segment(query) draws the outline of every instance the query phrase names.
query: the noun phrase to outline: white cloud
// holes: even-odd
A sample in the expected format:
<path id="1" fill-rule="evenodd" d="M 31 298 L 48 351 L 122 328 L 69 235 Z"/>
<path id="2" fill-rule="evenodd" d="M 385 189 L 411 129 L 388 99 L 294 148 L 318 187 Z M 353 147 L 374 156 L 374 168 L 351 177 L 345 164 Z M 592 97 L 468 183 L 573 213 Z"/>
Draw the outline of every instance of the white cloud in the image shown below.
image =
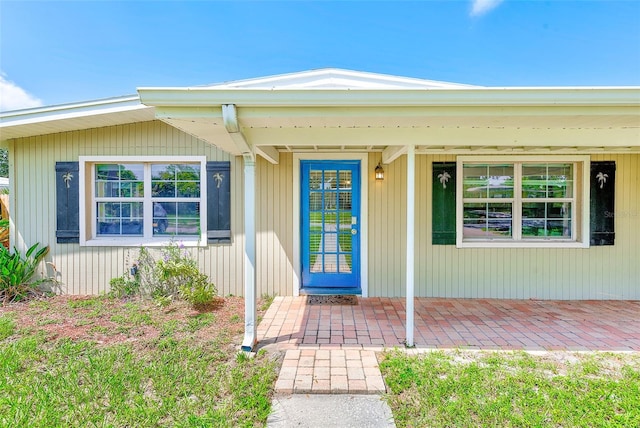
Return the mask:
<path id="1" fill-rule="evenodd" d="M 0 72 L 0 111 L 6 111 L 22 109 L 42 106 L 44 102 L 30 94 L 22 88 L 6 78 L 5 74 Z"/>
<path id="2" fill-rule="evenodd" d="M 504 0 L 472 0 L 472 5 L 471 16 L 479 16 L 484 14 L 497 7 Z"/>

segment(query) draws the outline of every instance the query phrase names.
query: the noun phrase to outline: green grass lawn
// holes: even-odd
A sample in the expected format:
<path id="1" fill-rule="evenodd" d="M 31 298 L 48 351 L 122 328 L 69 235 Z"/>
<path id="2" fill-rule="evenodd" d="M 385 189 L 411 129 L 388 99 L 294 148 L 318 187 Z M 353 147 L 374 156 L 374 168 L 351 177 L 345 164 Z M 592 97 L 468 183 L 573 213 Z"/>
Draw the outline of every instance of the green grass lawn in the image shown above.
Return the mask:
<path id="1" fill-rule="evenodd" d="M 121 302 L 103 298 L 68 300 L 57 298 L 0 308 L 0 426 L 23 427 L 149 427 L 264 426 L 270 411 L 270 401 L 277 372 L 278 363 L 262 352 L 253 359 L 237 352 L 242 326 L 242 299 L 226 300 L 221 306 L 199 314 L 185 305 L 175 304 L 164 310 L 142 301 Z"/>
<path id="2" fill-rule="evenodd" d="M 387 353 L 380 366 L 390 391 L 387 399 L 392 409 L 397 427 L 589 427 L 640 427 L 640 354 L 580 353 L 552 353 L 536 356 L 525 353 L 503 353 L 452 351 L 448 352 L 431 352 L 412 357 L 398 352 Z"/>

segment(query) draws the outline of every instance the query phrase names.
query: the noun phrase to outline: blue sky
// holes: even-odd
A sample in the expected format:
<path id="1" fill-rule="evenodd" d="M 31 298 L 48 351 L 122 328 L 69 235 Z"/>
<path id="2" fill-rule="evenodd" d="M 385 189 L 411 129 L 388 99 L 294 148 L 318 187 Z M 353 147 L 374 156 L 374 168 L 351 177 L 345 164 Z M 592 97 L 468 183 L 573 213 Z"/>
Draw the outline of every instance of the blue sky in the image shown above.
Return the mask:
<path id="1" fill-rule="evenodd" d="M 445 81 L 495 86 L 640 85 L 640 0 L 575 1 L 469 0 L 435 1 L 292 1 L 288 2 L 210 1 L 132 1 L 0 1 L 0 110 L 12 109 L 96 99 L 135 93 L 138 86 L 185 86 L 212 83 L 328 67 L 335 67 Z"/>

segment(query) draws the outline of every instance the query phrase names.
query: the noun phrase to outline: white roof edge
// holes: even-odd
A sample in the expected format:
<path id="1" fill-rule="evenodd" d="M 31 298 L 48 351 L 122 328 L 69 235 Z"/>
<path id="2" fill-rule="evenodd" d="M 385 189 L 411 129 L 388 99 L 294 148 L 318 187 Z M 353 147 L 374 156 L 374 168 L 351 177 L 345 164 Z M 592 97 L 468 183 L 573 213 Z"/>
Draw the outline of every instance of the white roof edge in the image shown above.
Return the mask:
<path id="1" fill-rule="evenodd" d="M 612 105 L 640 106 L 640 87 L 488 87 L 415 89 L 263 89 L 187 87 L 158 87 L 138 88 L 141 100 L 145 105 L 162 106 L 208 106 L 226 104 L 236 104 L 240 106 L 435 106 L 454 106 L 509 105 L 536 106 L 579 105 L 595 106 Z"/>
<path id="2" fill-rule="evenodd" d="M 141 103 L 139 95 L 130 95 L 126 96 L 64 104 L 26 109 L 0 112 L 0 128 L 10 126 L 78 117 L 112 113 L 141 109 L 150 108 Z"/>
<path id="3" fill-rule="evenodd" d="M 460 87 L 440 88 L 410 88 L 406 89 L 400 88 L 352 88 L 348 89 L 340 88 L 275 88 L 271 89 L 257 88 L 226 87 L 210 86 L 199 86 L 137 87 L 138 91 L 162 90 L 175 91 L 228 91 L 249 92 L 308 91 L 329 92 L 333 91 L 356 92 L 376 91 L 387 92 L 416 91 L 421 92 L 444 91 L 448 92 L 453 91 L 475 91 L 479 92 L 502 91 L 544 91 L 591 90 L 640 90 L 640 86 L 503 86 L 497 87 L 464 85 L 460 84 Z"/>

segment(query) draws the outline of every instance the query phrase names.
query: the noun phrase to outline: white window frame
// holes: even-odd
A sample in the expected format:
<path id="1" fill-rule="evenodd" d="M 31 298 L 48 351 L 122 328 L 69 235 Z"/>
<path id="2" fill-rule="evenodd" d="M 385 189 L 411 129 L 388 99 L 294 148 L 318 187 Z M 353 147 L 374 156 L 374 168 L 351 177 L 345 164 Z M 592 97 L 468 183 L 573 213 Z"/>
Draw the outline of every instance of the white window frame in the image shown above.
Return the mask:
<path id="1" fill-rule="evenodd" d="M 456 247 L 461 248 L 588 248 L 590 244 L 589 213 L 590 188 L 589 184 L 590 156 L 458 156 L 456 166 Z M 508 201 L 518 200 L 513 202 L 512 219 L 514 232 L 511 238 L 488 239 L 477 238 L 471 239 L 464 239 L 463 235 L 464 205 L 463 201 L 464 165 L 475 164 L 517 164 L 533 163 L 573 163 L 573 204 L 571 217 L 572 229 L 572 238 L 538 238 L 532 239 L 522 238 L 521 233 L 522 218 L 521 205 L 523 199 L 521 195 L 521 169 L 514 167 L 514 198 Z M 496 199 L 496 203 L 501 201 Z"/>
<path id="2" fill-rule="evenodd" d="M 80 203 L 79 212 L 80 246 L 116 246 L 120 247 L 135 246 L 166 246 L 173 242 L 178 242 L 188 247 L 207 246 L 207 189 L 206 156 L 79 156 L 79 185 Z M 200 164 L 200 198 L 189 198 L 189 202 L 200 202 L 200 233 L 196 236 L 153 236 L 153 201 L 151 195 L 151 174 L 145 172 L 144 182 L 145 189 L 144 197 L 135 199 L 142 199 L 144 206 L 144 215 L 143 236 L 97 236 L 97 222 L 95 182 L 96 178 L 95 165 L 103 163 L 136 163 L 140 164 L 167 163 L 173 164 L 180 163 Z M 87 205 L 84 195 L 89 195 L 90 200 Z M 151 170 L 145 167 L 145 171 Z"/>

